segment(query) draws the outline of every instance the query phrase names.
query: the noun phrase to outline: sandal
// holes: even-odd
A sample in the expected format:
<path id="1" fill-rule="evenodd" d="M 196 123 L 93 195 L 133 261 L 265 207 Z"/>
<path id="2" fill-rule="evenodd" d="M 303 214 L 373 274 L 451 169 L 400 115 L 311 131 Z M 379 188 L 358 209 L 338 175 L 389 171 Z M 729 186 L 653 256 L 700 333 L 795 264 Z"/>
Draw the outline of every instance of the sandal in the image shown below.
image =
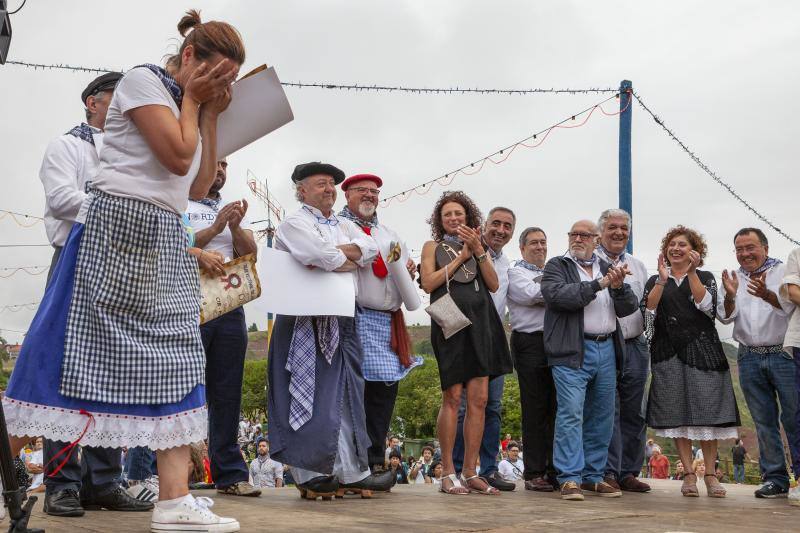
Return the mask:
<path id="1" fill-rule="evenodd" d="M 704 475 L 704 481 L 706 485 L 708 497 L 721 498 L 726 497 L 726 489 L 724 489 L 715 475 L 711 474 Z M 710 483 L 708 478 L 713 478 L 713 481 Z"/>
<path id="2" fill-rule="evenodd" d="M 454 474 L 450 474 L 441 477 L 441 483 L 439 488 L 440 492 L 448 494 L 463 495 L 469 494 L 470 490 L 461 485 L 459 478 Z M 449 480 L 452 484 L 450 488 L 445 488 L 444 483 Z"/>
<path id="3" fill-rule="evenodd" d="M 471 494 L 472 492 L 487 495 L 495 495 L 501 493 L 498 489 L 490 485 L 486 479 L 478 475 L 477 474 L 469 477 L 464 477 L 462 473 L 462 481 Z M 475 484 L 470 482 L 474 480 L 478 480 L 482 481 L 485 486 L 484 488 L 476 488 Z"/>
<path id="4" fill-rule="evenodd" d="M 684 475 L 683 483 L 681 487 L 681 492 L 683 496 L 688 497 L 699 497 L 699 492 L 697 486 L 697 477 L 695 473 L 688 473 Z M 690 481 L 690 475 L 693 479 L 693 481 Z"/>

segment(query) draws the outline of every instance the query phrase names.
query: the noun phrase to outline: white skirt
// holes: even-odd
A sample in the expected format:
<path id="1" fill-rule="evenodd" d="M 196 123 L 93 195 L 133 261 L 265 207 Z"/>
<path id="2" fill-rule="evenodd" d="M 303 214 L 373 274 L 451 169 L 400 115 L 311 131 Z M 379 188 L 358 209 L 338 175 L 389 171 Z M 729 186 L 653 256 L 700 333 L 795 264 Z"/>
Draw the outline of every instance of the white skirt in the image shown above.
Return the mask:
<path id="1" fill-rule="evenodd" d="M 691 440 L 705 441 L 733 439 L 738 438 L 738 431 L 736 427 L 696 427 L 684 426 L 675 428 L 661 429 L 655 430 L 656 436 L 670 438 L 683 438 Z"/>

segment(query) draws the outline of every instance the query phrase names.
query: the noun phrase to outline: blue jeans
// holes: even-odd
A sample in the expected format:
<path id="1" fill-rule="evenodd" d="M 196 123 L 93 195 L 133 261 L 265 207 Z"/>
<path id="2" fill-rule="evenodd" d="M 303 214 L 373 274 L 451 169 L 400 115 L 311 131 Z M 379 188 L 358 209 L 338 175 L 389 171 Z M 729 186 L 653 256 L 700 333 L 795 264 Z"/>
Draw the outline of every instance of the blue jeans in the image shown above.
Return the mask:
<path id="1" fill-rule="evenodd" d="M 497 472 L 497 458 L 500 447 L 501 413 L 505 376 L 499 376 L 489 381 L 488 390 L 488 398 L 485 410 L 484 432 L 479 452 L 480 470 L 479 474 L 485 477 Z M 464 452 L 463 423 L 466 410 L 466 390 L 464 390 L 458 415 L 458 422 L 456 438 L 453 451 L 453 459 L 456 472 L 461 472 L 463 466 Z"/>
<path id="2" fill-rule="evenodd" d="M 782 423 L 790 443 L 796 441 L 796 432 L 797 390 L 795 380 L 795 363 L 787 353 L 783 352 L 775 354 L 757 354 L 740 345 L 738 356 L 739 378 L 746 402 L 755 423 L 759 445 L 759 464 L 764 481 L 772 481 L 785 489 L 789 489 L 789 479 L 780 432 L 780 423 Z"/>
<path id="3" fill-rule="evenodd" d="M 614 428 L 608 452 L 608 458 L 605 469 L 606 475 L 611 475 L 619 480 L 631 475 L 636 477 L 640 474 L 645 457 L 646 431 L 645 411 L 643 401 L 649 370 L 650 355 L 647 344 L 643 336 L 626 341 L 626 356 L 623 370 L 617 382 Z"/>
<path id="4" fill-rule="evenodd" d="M 125 472 L 128 480 L 137 481 L 142 481 L 157 473 L 156 453 L 147 447 L 135 447 L 129 449 L 125 459 Z"/>
<path id="5" fill-rule="evenodd" d="M 248 469 L 237 441 L 240 412 L 243 371 L 248 339 L 243 308 L 240 307 L 204 324 L 200 328 L 206 355 L 206 391 L 209 419 L 208 444 L 212 478 L 219 489 L 250 479 Z"/>
<path id="6" fill-rule="evenodd" d="M 557 408 L 554 438 L 553 463 L 559 473 L 558 481 L 562 484 L 568 481 L 596 483 L 603 480 L 613 427 L 616 378 L 615 347 L 612 338 L 602 342 L 584 340 L 584 360 L 581 368 L 575 369 L 565 366 L 552 366 L 552 372 L 557 394 Z"/>
<path id="7" fill-rule="evenodd" d="M 789 440 L 793 464 L 793 471 L 796 479 L 800 478 L 800 406 L 799 404 L 795 417 L 795 425 L 796 429 L 793 440 L 790 436 Z M 800 348 L 793 347 L 793 357 L 795 365 L 795 392 L 800 400 Z"/>
<path id="8" fill-rule="evenodd" d="M 737 483 L 745 483 L 745 468 L 744 464 L 738 465 L 740 464 L 733 464 L 734 476 L 734 481 Z"/>

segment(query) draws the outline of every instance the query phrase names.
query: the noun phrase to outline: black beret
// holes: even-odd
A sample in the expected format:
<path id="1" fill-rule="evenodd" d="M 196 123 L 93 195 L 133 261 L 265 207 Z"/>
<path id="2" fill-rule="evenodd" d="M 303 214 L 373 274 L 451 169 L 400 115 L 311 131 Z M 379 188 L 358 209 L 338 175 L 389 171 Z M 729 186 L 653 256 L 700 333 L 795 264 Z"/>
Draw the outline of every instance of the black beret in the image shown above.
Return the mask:
<path id="1" fill-rule="evenodd" d="M 308 162 L 310 163 L 300 164 L 296 166 L 292 174 L 291 178 L 294 183 L 296 183 L 308 177 L 319 174 L 328 175 L 334 179 L 335 184 L 341 183 L 345 178 L 344 172 L 338 168 L 330 164 L 318 162 Z"/>
<path id="2" fill-rule="evenodd" d="M 85 104 L 87 98 L 97 94 L 102 91 L 110 90 L 114 89 L 118 82 L 123 76 L 123 74 L 119 72 L 109 72 L 98 77 L 88 84 L 81 94 L 81 101 Z"/>

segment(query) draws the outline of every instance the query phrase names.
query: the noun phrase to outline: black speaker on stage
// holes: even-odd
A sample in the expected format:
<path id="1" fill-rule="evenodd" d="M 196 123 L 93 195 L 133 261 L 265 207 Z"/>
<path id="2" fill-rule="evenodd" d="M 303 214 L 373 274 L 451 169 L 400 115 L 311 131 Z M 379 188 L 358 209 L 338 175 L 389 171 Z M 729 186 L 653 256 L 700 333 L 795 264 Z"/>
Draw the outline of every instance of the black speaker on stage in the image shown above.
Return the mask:
<path id="1" fill-rule="evenodd" d="M 0 64 L 5 64 L 8 54 L 12 33 L 10 18 L 7 9 L 7 0 L 0 0 Z"/>

